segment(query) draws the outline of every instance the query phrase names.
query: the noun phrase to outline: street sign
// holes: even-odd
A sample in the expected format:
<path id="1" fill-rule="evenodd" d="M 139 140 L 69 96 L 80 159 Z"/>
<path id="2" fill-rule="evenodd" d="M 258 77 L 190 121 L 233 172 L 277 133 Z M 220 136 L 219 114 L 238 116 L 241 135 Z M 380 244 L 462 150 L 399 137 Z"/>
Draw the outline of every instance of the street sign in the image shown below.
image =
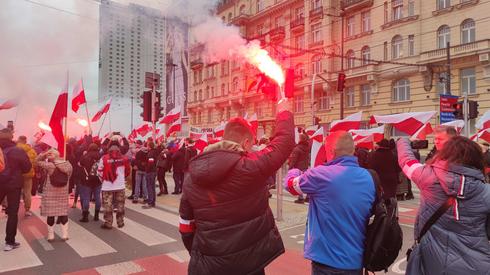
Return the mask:
<path id="1" fill-rule="evenodd" d="M 450 122 L 455 120 L 454 110 L 455 112 L 455 110 L 453 106 L 458 102 L 459 97 L 457 96 L 441 94 L 440 97 L 440 124 Z"/>

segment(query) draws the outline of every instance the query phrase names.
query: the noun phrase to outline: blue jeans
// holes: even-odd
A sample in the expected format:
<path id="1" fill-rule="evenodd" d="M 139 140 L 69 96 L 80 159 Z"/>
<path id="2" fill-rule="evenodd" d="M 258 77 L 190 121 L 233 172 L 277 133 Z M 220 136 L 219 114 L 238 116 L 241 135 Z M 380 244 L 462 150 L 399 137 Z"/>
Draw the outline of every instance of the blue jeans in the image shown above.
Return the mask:
<path id="1" fill-rule="evenodd" d="M 141 194 L 140 195 L 141 190 L 143 191 L 143 195 L 144 199 L 147 199 L 148 197 L 148 193 L 146 183 L 146 172 L 137 170 L 139 171 L 136 171 L 135 182 L 136 180 L 135 189 L 135 195 L 134 200 L 138 200 Z"/>
<path id="2" fill-rule="evenodd" d="M 362 275 L 362 269 L 360 270 L 346 270 L 338 269 L 312 261 L 312 275 Z"/>
<path id="3" fill-rule="evenodd" d="M 91 187 L 84 185 L 81 184 L 76 187 L 79 188 L 79 189 L 82 208 L 83 211 L 88 211 L 90 206 L 90 200 L 93 192 L 95 199 L 95 210 L 100 210 L 101 206 L 101 185 L 100 185 L 96 187 Z"/>
<path id="4" fill-rule="evenodd" d="M 148 205 L 155 206 L 156 195 L 155 190 L 156 172 L 149 172 L 147 173 L 146 174 L 146 187 L 148 196 L 148 200 L 147 201 Z"/>

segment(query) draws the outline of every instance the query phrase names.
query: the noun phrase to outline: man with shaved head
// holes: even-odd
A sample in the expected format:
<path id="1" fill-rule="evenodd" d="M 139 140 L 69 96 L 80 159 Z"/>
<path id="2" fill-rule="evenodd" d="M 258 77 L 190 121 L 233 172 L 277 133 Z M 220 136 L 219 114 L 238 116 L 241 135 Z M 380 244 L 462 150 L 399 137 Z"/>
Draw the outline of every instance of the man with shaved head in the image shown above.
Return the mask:
<path id="1" fill-rule="evenodd" d="M 303 173 L 297 169 L 290 170 L 284 181 L 285 188 L 293 195 L 307 194 L 310 198 L 310 202 L 304 244 L 304 257 L 312 261 L 312 274 L 361 274 L 367 225 L 375 199 L 375 185 L 369 171 L 359 166 L 358 161 L 354 154 L 354 142 L 349 132 L 339 131 L 330 134 L 325 141 L 325 151 L 327 160 L 325 164 L 310 169 Z"/>

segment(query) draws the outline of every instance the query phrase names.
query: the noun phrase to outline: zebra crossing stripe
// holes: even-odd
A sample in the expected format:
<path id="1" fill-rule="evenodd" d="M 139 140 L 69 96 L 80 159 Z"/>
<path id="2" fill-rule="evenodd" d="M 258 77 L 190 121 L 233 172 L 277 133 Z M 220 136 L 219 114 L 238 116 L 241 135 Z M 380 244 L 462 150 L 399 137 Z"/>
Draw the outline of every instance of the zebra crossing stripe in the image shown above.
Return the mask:
<path id="1" fill-rule="evenodd" d="M 122 275 L 131 274 L 145 271 L 142 267 L 132 261 L 126 261 L 128 262 L 123 262 L 115 264 L 99 267 L 95 268 L 95 269 L 99 274 L 104 275 L 111 275 L 115 274 Z"/>
<path id="2" fill-rule="evenodd" d="M 125 217 L 124 219 L 125 227 L 117 229 L 133 238 L 143 243 L 148 246 L 163 244 L 177 241 L 163 234 L 145 226 Z"/>
<path id="3" fill-rule="evenodd" d="M 126 204 L 125 207 L 139 213 L 149 217 L 152 218 L 157 219 L 162 222 L 169 224 L 178 228 L 179 226 L 179 216 L 175 214 L 170 213 L 163 210 L 155 209 L 157 208 L 143 209 L 142 210 L 141 205 L 135 204 Z"/>
<path id="4" fill-rule="evenodd" d="M 22 232 L 17 231 L 16 237 L 16 241 L 21 244 L 19 248 L 13 250 L 8 252 L 3 252 L 3 246 L 1 246 L 0 257 L 1 261 L 0 268 L 0 273 L 26 268 L 28 268 L 43 265 L 43 264 L 21 233 Z M 0 221 L 0 239 L 3 240 L 5 239 L 5 233 L 4 229 L 6 225 L 6 219 L 2 218 Z"/>
<path id="5" fill-rule="evenodd" d="M 49 251 L 54 250 L 54 247 L 46 240 L 46 236 L 41 233 L 37 227 L 33 226 L 29 226 L 28 229 L 33 235 L 37 241 L 38 241 L 45 251 Z"/>
<path id="6" fill-rule="evenodd" d="M 166 255 L 176 261 L 180 263 L 190 262 L 190 256 L 188 251 L 186 250 L 181 250 L 179 251 L 168 253 Z"/>

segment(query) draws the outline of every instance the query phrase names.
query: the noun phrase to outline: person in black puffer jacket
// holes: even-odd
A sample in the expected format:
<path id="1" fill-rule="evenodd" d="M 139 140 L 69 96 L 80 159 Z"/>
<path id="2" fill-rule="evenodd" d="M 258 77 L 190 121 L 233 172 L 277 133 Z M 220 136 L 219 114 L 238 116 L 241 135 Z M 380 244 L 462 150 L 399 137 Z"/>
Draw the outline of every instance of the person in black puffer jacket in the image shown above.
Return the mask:
<path id="1" fill-rule="evenodd" d="M 298 169 L 304 172 L 308 169 L 310 160 L 310 148 L 308 140 L 308 136 L 303 132 L 299 137 L 299 143 L 295 147 L 290 157 L 288 162 L 289 170 L 294 169 Z M 300 203 L 301 204 L 305 202 L 303 195 L 299 195 L 297 200 L 293 201 L 296 203 Z"/>
<path id="2" fill-rule="evenodd" d="M 285 251 L 281 237 L 275 224 L 273 215 L 268 203 L 268 191 L 267 180 L 287 159 L 294 147 L 294 124 L 292 112 L 282 111 L 276 117 L 276 136 L 266 148 L 257 152 L 251 152 L 253 137 L 249 123 L 242 118 L 231 119 L 226 126 L 223 141 L 207 146 L 205 152 L 190 160 L 189 171 L 185 178 L 179 212 L 181 217 L 179 228 L 184 244 L 191 256 L 188 268 L 188 274 L 235 274 L 264 274 L 264 268 Z M 285 108 L 279 105 L 278 109 Z"/>
<path id="3" fill-rule="evenodd" d="M 385 199 L 396 198 L 397 188 L 399 181 L 399 174 L 401 171 L 397 161 L 397 157 L 395 156 L 388 140 L 384 139 L 378 143 L 378 147 L 375 151 L 371 152 L 369 160 L 369 168 L 375 170 L 378 174 L 380 178 L 382 187 L 384 192 L 383 193 Z"/>
<path id="4" fill-rule="evenodd" d="M 95 204 L 94 221 L 98 221 L 101 205 L 101 182 L 97 175 L 97 169 L 94 170 L 94 164 L 100 160 L 99 148 L 97 144 L 94 143 L 89 145 L 88 150 L 81 158 L 79 163 L 82 170 L 83 175 L 79 186 L 81 203 L 82 207 L 82 218 L 79 222 L 88 222 L 89 209 L 91 196 L 94 194 L 95 200 Z"/>

